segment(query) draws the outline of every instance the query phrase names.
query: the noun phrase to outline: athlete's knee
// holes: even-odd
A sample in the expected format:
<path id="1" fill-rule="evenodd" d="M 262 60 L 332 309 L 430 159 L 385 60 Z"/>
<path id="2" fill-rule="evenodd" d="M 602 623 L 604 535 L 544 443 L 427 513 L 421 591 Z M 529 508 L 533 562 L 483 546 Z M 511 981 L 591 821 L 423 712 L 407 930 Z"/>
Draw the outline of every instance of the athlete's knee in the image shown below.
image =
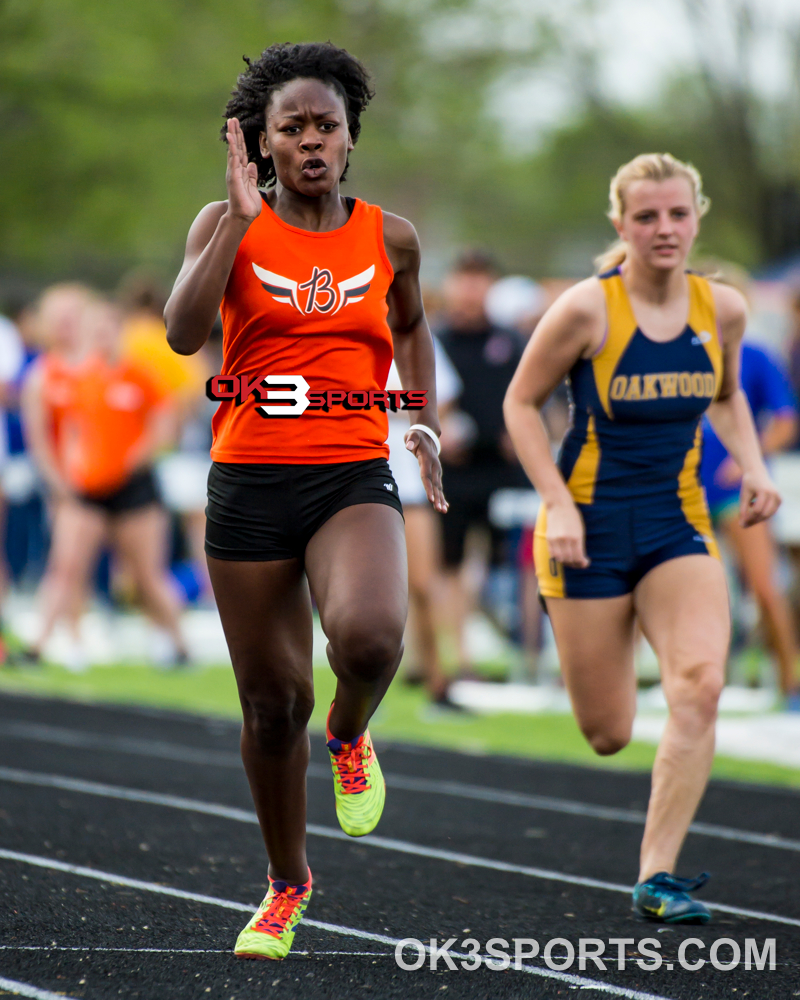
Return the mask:
<path id="1" fill-rule="evenodd" d="M 667 685 L 667 698 L 671 714 L 674 718 L 685 721 L 687 725 L 698 725 L 704 728 L 716 722 L 719 701 L 724 685 L 724 670 L 720 664 L 712 661 L 699 661 L 682 669 L 679 679 L 671 685 Z"/>
<path id="2" fill-rule="evenodd" d="M 587 724 L 581 727 L 585 737 L 596 754 L 600 756 L 608 756 L 616 754 L 627 746 L 631 738 L 631 727 L 596 725 Z"/>
<path id="3" fill-rule="evenodd" d="M 241 692 L 245 732 L 262 753 L 279 754 L 293 749 L 297 738 L 305 732 L 314 707 L 314 698 L 312 685 L 288 685 L 257 692 Z"/>
<path id="4" fill-rule="evenodd" d="M 371 621 L 352 621 L 342 622 L 329 633 L 332 660 L 338 668 L 363 681 L 376 681 L 398 665 L 402 651 L 403 623 L 383 620 L 379 617 Z"/>

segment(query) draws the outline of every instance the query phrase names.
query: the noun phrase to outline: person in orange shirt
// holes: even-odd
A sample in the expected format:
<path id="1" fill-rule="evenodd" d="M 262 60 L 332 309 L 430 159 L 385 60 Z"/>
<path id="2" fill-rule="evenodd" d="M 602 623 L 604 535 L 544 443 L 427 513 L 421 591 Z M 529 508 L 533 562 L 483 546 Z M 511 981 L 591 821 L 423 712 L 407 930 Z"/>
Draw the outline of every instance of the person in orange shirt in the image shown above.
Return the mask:
<path id="1" fill-rule="evenodd" d="M 312 889 L 305 848 L 307 728 L 313 705 L 311 590 L 316 600 L 337 685 L 327 729 L 338 820 L 347 834 L 360 837 L 376 827 L 384 805 L 385 786 L 367 726 L 399 665 L 409 592 L 402 510 L 388 461 L 386 381 L 393 353 L 403 387 L 419 391 L 426 406 L 412 411 L 405 446 L 417 455 L 428 500 L 443 513 L 447 507 L 441 488 L 433 342 L 425 318 L 419 282 L 420 244 L 411 223 L 339 192 L 365 109 L 373 95 L 367 71 L 351 54 L 330 44 L 272 45 L 242 73 L 227 109 L 227 200 L 205 206 L 190 229 L 184 263 L 165 311 L 169 342 L 179 354 L 194 355 L 206 341 L 220 310 L 224 330 L 222 371 L 209 387 L 222 400 L 214 417 L 206 544 L 210 572 L 243 708 L 242 753 L 270 861 L 268 893 L 233 949 L 241 957 L 281 959 L 287 955 Z"/>
<path id="2" fill-rule="evenodd" d="M 164 568 L 167 524 L 151 467 L 152 458 L 169 439 L 172 424 L 169 406 L 145 368 L 119 356 L 120 312 L 112 303 L 96 298 L 85 305 L 80 323 L 85 356 L 70 368 L 46 355 L 34 368 L 24 390 L 23 412 L 34 458 L 58 502 L 54 517 L 51 553 L 42 586 L 43 616 L 38 637 L 27 653 L 28 660 L 38 659 L 57 619 L 74 607 L 76 594 L 84 595 L 103 543 L 108 539 L 131 571 L 147 614 L 172 637 L 177 663 L 188 659 L 179 621 L 180 607 Z M 84 665 L 77 656 L 71 665 L 78 669 Z"/>

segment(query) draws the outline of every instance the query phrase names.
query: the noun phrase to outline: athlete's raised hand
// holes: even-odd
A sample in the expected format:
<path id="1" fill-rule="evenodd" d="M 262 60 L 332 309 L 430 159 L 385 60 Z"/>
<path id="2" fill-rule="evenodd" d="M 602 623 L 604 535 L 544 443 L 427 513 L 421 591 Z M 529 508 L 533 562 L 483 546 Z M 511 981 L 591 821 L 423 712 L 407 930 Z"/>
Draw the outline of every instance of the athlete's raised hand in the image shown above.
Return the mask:
<path id="1" fill-rule="evenodd" d="M 740 492 L 740 523 L 744 528 L 768 519 L 774 515 L 782 502 L 780 494 L 770 478 L 765 467 L 754 472 L 746 472 L 742 477 L 742 484 Z"/>
<path id="2" fill-rule="evenodd" d="M 226 179 L 228 195 L 228 211 L 234 216 L 251 222 L 260 214 L 262 202 L 257 185 L 258 175 L 256 163 L 248 162 L 248 155 L 241 126 L 237 118 L 232 118 L 227 120 L 227 143 L 228 149 Z"/>
<path id="3" fill-rule="evenodd" d="M 405 436 L 406 448 L 413 453 L 418 460 L 420 468 L 420 473 L 427 497 L 437 511 L 446 513 L 449 506 L 444 496 L 442 484 L 442 469 L 434 442 L 429 437 L 426 433 L 411 429 Z"/>
<path id="4" fill-rule="evenodd" d="M 550 557 L 560 563 L 573 568 L 587 568 L 591 563 L 586 556 L 585 541 L 585 525 L 576 504 L 570 500 L 562 503 L 555 504 L 547 508 L 546 536 Z"/>

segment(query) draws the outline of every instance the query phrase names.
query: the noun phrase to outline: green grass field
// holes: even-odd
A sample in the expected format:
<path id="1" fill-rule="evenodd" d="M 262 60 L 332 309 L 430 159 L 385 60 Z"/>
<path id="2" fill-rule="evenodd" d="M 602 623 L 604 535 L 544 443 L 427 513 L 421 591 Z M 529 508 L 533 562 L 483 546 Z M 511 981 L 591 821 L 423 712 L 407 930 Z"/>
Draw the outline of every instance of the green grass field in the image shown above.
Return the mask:
<path id="1" fill-rule="evenodd" d="M 635 742 L 613 758 L 597 758 L 588 747 L 570 714 L 515 715 L 507 714 L 488 716 L 445 712 L 430 707 L 421 690 L 394 683 L 370 726 L 374 736 L 384 739 L 439 746 L 474 753 L 498 753 L 596 766 L 646 770 L 652 767 L 655 746 Z M 167 672 L 136 665 L 96 667 L 81 675 L 72 675 L 60 667 L 48 666 L 38 670 L 0 670 L 0 690 L 82 701 L 145 705 L 188 712 L 238 718 L 239 706 L 232 671 L 226 667 L 212 667 L 182 672 Z M 800 770 L 764 763 L 717 757 L 713 773 L 717 778 L 800 787 Z M 312 720 L 312 729 L 322 731 L 334 688 L 334 677 L 327 668 L 314 671 L 317 703 Z"/>

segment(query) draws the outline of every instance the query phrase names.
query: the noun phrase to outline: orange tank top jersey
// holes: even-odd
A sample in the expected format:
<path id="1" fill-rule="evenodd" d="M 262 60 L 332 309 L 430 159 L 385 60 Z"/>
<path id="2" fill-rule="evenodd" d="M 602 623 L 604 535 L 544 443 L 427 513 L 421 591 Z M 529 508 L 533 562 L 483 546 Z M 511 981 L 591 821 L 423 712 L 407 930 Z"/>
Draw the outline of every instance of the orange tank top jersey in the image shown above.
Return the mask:
<path id="1" fill-rule="evenodd" d="M 290 397 L 275 376 L 302 376 L 311 392 L 384 391 L 393 353 L 386 296 L 394 274 L 384 249 L 382 209 L 356 199 L 348 222 L 331 232 L 310 232 L 285 224 L 265 202 L 239 246 L 221 306 L 224 335 L 222 376 L 270 377 L 275 388 L 262 386 L 257 393 L 222 400 L 212 420 L 213 435 L 212 460 L 227 463 L 326 464 L 388 457 L 386 413 L 377 404 L 363 409 L 334 404 L 327 409 L 307 409 L 292 417 L 273 410 L 282 404 L 298 410 L 298 403 L 274 403 Z M 267 415 L 258 400 L 274 412 Z M 360 402 L 369 396 L 351 397 Z"/>
<path id="2" fill-rule="evenodd" d="M 149 374 L 139 365 L 126 360 L 111 364 L 97 356 L 91 356 L 74 368 L 61 367 L 50 377 L 50 389 L 44 388 L 45 403 L 57 420 L 56 450 L 62 473 L 73 487 L 89 495 L 101 495 L 113 492 L 130 476 L 133 453 L 145 433 L 150 413 L 164 397 Z"/>

